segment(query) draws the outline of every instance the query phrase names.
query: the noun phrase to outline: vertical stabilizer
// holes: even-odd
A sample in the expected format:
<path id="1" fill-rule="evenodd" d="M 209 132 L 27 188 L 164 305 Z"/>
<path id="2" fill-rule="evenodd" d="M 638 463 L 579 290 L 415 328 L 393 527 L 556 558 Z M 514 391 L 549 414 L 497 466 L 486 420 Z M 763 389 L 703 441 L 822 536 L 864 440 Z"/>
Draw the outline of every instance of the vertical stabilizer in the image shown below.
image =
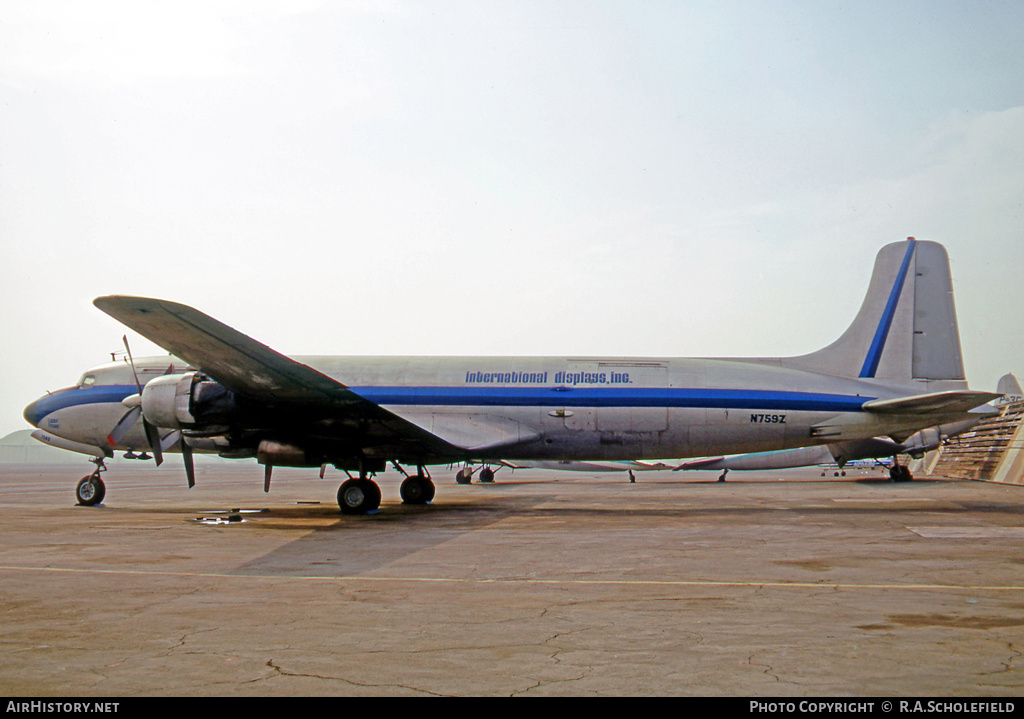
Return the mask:
<path id="1" fill-rule="evenodd" d="M 807 355 L 785 359 L 786 366 L 844 376 L 890 380 L 964 380 L 964 373 L 948 258 L 945 248 L 940 243 L 910 239 L 883 247 L 878 254 L 865 299 L 852 324 L 840 338 L 822 350 Z"/>
<path id="2" fill-rule="evenodd" d="M 1000 378 L 996 391 L 1005 396 L 997 403 L 1001 404 L 1018 402 L 1024 399 L 1024 393 L 1018 380 L 1013 373 L 1009 373 Z"/>

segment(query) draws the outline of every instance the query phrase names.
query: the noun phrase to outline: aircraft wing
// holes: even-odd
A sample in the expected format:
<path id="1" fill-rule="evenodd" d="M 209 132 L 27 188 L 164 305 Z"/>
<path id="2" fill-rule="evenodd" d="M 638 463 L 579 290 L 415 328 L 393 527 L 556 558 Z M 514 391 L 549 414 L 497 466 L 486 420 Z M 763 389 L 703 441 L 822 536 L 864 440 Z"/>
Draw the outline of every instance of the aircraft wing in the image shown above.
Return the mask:
<path id="1" fill-rule="evenodd" d="M 125 296 L 107 296 L 94 299 L 95 306 L 164 349 L 179 357 L 240 396 L 258 402 L 260 406 L 291 410 L 289 420 L 304 412 L 316 417 L 326 416 L 359 426 L 362 441 L 370 445 L 401 445 L 412 456 L 433 455 L 450 456 L 458 446 L 362 397 L 331 377 L 281 354 L 228 326 L 189 306 L 157 299 Z M 475 444 L 487 444 L 493 433 Z"/>
<path id="2" fill-rule="evenodd" d="M 186 305 L 150 298 L 119 296 L 108 296 L 94 299 L 95 306 L 161 347 L 191 364 L 240 395 L 288 403 L 325 402 L 335 405 L 349 405 L 368 411 L 370 403 L 331 378 L 305 365 L 298 363 L 224 324 Z"/>

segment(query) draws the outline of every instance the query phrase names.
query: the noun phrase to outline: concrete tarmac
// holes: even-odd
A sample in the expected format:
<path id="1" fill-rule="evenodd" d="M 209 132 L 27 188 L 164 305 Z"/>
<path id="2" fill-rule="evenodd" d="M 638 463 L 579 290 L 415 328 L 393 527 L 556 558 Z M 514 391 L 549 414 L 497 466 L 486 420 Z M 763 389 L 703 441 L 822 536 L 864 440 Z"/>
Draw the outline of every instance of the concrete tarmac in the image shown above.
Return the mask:
<path id="1" fill-rule="evenodd" d="M 876 471 L 821 478 L 818 470 L 732 474 L 726 483 L 715 483 L 717 473 L 638 473 L 635 485 L 624 475 L 500 470 L 496 485 L 457 485 L 450 470 L 434 469 L 437 494 L 432 506 L 404 507 L 398 497 L 398 474 L 380 476 L 384 499 L 379 513 L 354 517 L 340 515 L 334 495 L 344 475 L 332 470 L 320 481 L 315 470 L 276 470 L 270 494 L 262 492 L 262 469 L 253 463 L 200 467 L 197 486 L 189 491 L 175 456 L 161 468 L 123 460 L 113 461 L 103 506 L 76 507 L 73 486 L 89 467 L 0 467 L 0 696 L 511 695 L 680 695 L 777 697 L 876 696 L 1021 696 L 1024 690 L 1024 488 L 975 482 L 930 480 L 894 485 Z"/>

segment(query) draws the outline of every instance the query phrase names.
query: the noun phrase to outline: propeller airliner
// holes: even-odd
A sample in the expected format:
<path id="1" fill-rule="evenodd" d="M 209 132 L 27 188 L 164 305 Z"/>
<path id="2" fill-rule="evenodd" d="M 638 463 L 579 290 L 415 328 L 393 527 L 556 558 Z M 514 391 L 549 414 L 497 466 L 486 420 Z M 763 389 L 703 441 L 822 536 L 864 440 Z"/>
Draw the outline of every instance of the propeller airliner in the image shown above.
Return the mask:
<path id="1" fill-rule="evenodd" d="M 436 493 L 427 466 L 512 462 L 599 462 L 723 456 L 889 438 L 898 445 L 925 428 L 978 419 L 973 411 L 999 395 L 970 390 L 965 379 L 947 253 L 941 244 L 909 238 L 880 249 L 863 304 L 850 326 L 835 342 L 812 354 L 786 358 L 464 357 L 287 357 L 190 306 L 159 299 L 115 295 L 96 298 L 93 305 L 170 353 L 166 357 L 131 358 L 89 369 L 75 386 L 42 396 L 23 411 L 41 442 L 93 455 L 97 470 L 78 484 L 79 503 L 98 504 L 106 493 L 99 473 L 114 450 L 150 452 L 158 465 L 166 452 L 181 453 L 189 487 L 195 483 L 193 452 L 209 452 L 232 458 L 254 458 L 264 466 L 264 488 L 269 491 L 272 467 L 335 467 L 350 475 L 337 492 L 342 513 L 361 514 L 378 509 L 382 492 L 373 477 L 391 464 L 405 474 L 399 493 L 406 504 L 430 503 Z"/>

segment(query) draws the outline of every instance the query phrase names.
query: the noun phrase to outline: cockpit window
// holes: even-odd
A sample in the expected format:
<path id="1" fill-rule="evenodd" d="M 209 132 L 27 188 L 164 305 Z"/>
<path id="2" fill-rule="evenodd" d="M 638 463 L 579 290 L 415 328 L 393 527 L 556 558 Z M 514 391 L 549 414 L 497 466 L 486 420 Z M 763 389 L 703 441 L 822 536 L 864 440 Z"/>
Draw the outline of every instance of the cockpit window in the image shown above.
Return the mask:
<path id="1" fill-rule="evenodd" d="M 88 374 L 83 376 L 79 383 L 79 387 L 89 387 L 94 384 L 96 379 L 94 375 Z"/>

